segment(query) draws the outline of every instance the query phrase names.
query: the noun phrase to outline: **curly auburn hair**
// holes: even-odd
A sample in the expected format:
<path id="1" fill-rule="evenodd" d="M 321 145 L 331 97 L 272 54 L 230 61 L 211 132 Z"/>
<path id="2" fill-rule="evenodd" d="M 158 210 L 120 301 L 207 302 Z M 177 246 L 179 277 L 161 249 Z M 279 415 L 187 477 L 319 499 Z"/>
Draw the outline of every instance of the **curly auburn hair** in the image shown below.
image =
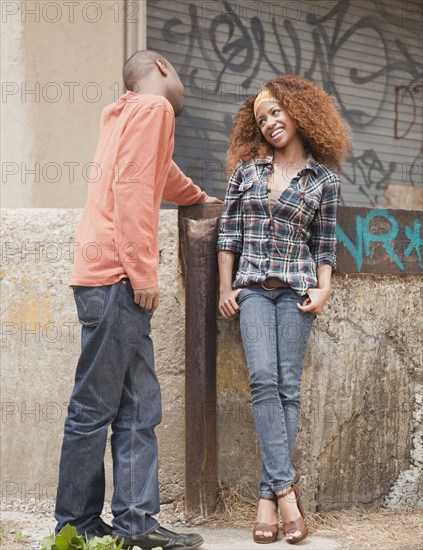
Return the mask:
<path id="1" fill-rule="evenodd" d="M 309 148 L 317 161 L 329 167 L 339 171 L 342 162 L 348 155 L 352 147 L 351 130 L 341 116 L 332 97 L 310 81 L 294 75 L 280 75 L 265 85 L 286 110 L 294 122 L 305 148 Z M 231 172 L 240 161 L 250 161 L 256 158 L 261 158 L 273 154 L 273 148 L 264 138 L 254 116 L 253 107 L 257 94 L 247 98 L 239 110 L 234 120 L 229 139 L 229 149 L 227 155 L 227 169 Z"/>

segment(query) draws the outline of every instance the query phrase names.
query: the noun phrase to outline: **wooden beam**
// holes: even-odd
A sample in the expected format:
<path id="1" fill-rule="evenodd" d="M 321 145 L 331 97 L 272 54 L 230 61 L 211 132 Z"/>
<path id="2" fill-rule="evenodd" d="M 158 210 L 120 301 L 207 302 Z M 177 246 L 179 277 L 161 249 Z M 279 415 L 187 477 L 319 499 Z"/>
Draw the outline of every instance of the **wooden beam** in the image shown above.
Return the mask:
<path id="1" fill-rule="evenodd" d="M 207 516 L 216 510 L 217 496 L 216 400 L 216 274 L 217 270 L 216 245 L 220 208 L 205 206 L 195 207 L 193 211 L 186 208 L 180 210 L 181 249 L 185 274 L 185 324 L 186 330 L 185 419 L 186 463 L 185 496 L 185 511 L 189 517 L 201 515 Z"/>

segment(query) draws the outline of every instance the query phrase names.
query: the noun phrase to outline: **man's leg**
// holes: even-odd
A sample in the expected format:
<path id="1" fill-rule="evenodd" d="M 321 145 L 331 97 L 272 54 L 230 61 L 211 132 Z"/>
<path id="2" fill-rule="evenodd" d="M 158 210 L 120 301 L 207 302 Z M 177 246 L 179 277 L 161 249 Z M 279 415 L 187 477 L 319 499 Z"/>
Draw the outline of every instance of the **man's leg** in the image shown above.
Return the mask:
<path id="1" fill-rule="evenodd" d="M 122 290 L 120 301 L 121 312 L 117 334 L 124 347 L 130 351 L 131 356 L 126 372 L 119 410 L 112 424 L 112 445 L 114 481 L 114 491 L 112 507 L 114 517 L 113 531 L 116 536 L 132 539 L 148 533 L 156 529 L 160 524 L 152 517 L 160 511 L 160 505 L 158 475 L 158 452 L 155 428 L 161 421 L 161 399 L 159 383 L 155 372 L 153 344 L 150 335 L 150 325 L 151 315 L 144 309 L 135 304 L 133 290 L 128 282 Z"/>
<path id="2" fill-rule="evenodd" d="M 90 532 L 101 524 L 100 516 L 103 507 L 105 486 L 104 477 L 104 458 L 108 427 L 115 417 L 119 408 L 129 355 L 120 341 L 116 338 L 115 329 L 119 320 L 119 294 L 125 282 L 122 281 L 113 285 L 102 287 L 73 287 L 79 319 L 82 325 L 82 349 L 75 376 L 75 384 L 71 397 L 64 432 L 59 473 L 59 480 L 55 512 L 58 532 L 67 522 L 73 524 L 81 533 Z"/>
<path id="3" fill-rule="evenodd" d="M 161 420 L 161 406 L 160 389 L 154 368 L 153 346 L 150 337 L 150 324 L 151 314 L 134 303 L 134 294 L 128 280 L 122 289 L 120 297 L 120 312 L 117 337 L 126 351 L 125 359 L 127 366 L 119 410 L 112 424 L 112 448 L 114 468 L 114 491 L 112 509 L 114 515 L 113 534 L 125 538 L 124 549 L 131 548 L 136 545 L 146 549 L 160 547 L 170 550 L 197 549 L 203 542 L 202 536 L 195 534 L 178 534 L 159 526 L 153 515 L 159 512 L 158 455 L 155 427 Z"/>

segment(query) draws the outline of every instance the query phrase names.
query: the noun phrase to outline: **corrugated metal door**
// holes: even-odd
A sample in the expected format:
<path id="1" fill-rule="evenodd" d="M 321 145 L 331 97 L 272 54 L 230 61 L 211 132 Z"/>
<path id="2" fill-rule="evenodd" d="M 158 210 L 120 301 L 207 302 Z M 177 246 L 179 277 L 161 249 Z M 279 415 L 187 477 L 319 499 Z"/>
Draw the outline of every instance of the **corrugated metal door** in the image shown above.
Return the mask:
<path id="1" fill-rule="evenodd" d="M 310 1 L 258 2 L 248 1 L 236 2 L 147 0 L 147 47 L 161 53 L 175 65 L 186 87 L 184 113 L 177 121 L 175 159 L 184 171 L 209 192 L 223 196 L 226 187 L 225 160 L 228 134 L 233 117 L 244 98 L 259 89 L 262 83 L 281 73 L 294 73 L 309 78 L 335 96 L 354 133 L 354 151 L 351 160 L 345 164 L 343 175 L 342 203 L 348 205 L 383 205 L 387 185 L 422 185 L 422 83 L 421 2 L 346 0 L 340 2 Z"/>

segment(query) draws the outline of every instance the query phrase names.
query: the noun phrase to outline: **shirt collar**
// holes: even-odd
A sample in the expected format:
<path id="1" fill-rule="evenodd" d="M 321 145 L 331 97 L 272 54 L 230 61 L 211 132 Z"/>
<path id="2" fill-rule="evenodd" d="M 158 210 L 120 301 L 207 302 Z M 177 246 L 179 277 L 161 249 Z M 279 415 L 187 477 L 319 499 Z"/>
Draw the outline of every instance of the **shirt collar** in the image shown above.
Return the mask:
<path id="1" fill-rule="evenodd" d="M 317 176 L 318 172 L 318 165 L 311 152 L 312 151 L 307 151 L 307 160 L 305 166 L 301 172 L 306 171 L 304 170 L 309 170 L 313 171 Z"/>
<path id="2" fill-rule="evenodd" d="M 307 158 L 306 164 L 303 169 L 299 171 L 300 175 L 307 170 L 312 170 L 317 176 L 318 172 L 318 165 L 312 154 L 310 150 L 306 150 Z M 255 159 L 255 164 L 273 164 L 273 158 L 272 154 L 264 157 Z"/>

